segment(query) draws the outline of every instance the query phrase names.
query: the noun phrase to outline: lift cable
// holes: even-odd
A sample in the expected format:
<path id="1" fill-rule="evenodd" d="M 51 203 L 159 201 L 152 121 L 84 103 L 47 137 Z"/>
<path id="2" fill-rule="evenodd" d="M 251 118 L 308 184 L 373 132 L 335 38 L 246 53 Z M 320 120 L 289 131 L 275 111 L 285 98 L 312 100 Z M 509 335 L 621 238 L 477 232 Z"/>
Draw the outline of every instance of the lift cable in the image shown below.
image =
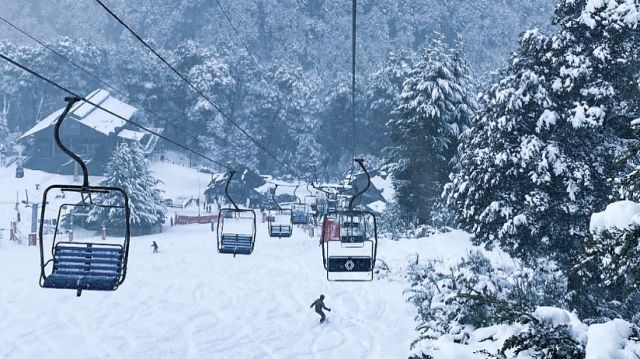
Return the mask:
<path id="1" fill-rule="evenodd" d="M 126 122 L 164 140 L 197 156 L 207 160 L 228 170 L 232 170 L 233 169 L 229 166 L 213 159 L 208 156 L 190 148 L 189 147 L 171 139 L 137 122 L 126 118 L 91 101 L 68 89 L 52 80 L 3 54 L 0 52 L 0 58 L 6 61 L 32 75 L 44 81 L 70 95 L 79 98 L 83 101 L 101 110 Z"/>
<path id="2" fill-rule="evenodd" d="M 117 93 L 124 98 L 127 98 L 129 102 L 141 108 L 146 112 L 154 116 L 159 120 L 163 121 L 166 125 L 170 126 L 175 130 L 197 141 L 198 140 L 198 136 L 185 130 L 166 119 L 165 119 L 154 111 L 143 105 L 130 100 L 129 96 L 126 96 L 125 92 L 121 90 L 109 83 L 101 79 L 96 75 L 87 69 L 70 59 L 42 41 L 35 37 L 0 15 L 0 20 L 4 22 L 11 27 L 57 56 L 74 67 L 83 72 L 101 84 Z"/>
<path id="3" fill-rule="evenodd" d="M 352 73 L 351 96 L 351 106 L 352 128 L 352 135 L 355 135 L 352 139 L 352 156 L 354 160 L 356 157 L 356 140 L 357 136 L 355 136 L 356 130 L 356 110 L 355 106 L 356 82 L 356 51 L 357 29 L 357 0 L 352 0 Z M 355 169 L 355 163 L 354 166 Z"/>
<path id="4" fill-rule="evenodd" d="M 291 168 L 277 157 L 228 115 L 226 113 L 223 109 L 207 96 L 184 75 L 173 66 L 148 43 L 108 7 L 100 0 L 95 1 L 111 16 L 129 32 L 144 46 L 158 58 L 162 62 L 167 66 L 194 91 L 222 115 L 221 116 L 227 120 L 243 134 L 261 150 L 270 157 L 278 164 L 291 173 L 303 180 L 305 176 L 302 176 Z"/>

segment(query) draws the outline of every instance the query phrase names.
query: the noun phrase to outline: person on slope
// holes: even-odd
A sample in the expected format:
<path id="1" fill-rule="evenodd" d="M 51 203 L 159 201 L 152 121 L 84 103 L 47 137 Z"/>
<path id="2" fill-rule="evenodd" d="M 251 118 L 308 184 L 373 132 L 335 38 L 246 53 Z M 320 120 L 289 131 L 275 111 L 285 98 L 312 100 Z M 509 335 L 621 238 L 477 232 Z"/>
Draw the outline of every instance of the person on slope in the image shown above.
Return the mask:
<path id="1" fill-rule="evenodd" d="M 323 311 L 323 309 L 329 311 L 331 311 L 331 309 L 326 307 L 323 301 L 324 301 L 325 296 L 321 295 L 320 297 L 311 304 L 310 308 L 314 308 L 315 306 L 315 312 L 320 315 L 321 319 L 320 318 L 320 323 L 323 323 L 326 319 L 326 317 Z"/>
<path id="2" fill-rule="evenodd" d="M 158 248 L 159 248 L 156 242 L 154 240 L 151 246 L 152 248 L 153 246 L 153 253 L 158 253 Z"/>

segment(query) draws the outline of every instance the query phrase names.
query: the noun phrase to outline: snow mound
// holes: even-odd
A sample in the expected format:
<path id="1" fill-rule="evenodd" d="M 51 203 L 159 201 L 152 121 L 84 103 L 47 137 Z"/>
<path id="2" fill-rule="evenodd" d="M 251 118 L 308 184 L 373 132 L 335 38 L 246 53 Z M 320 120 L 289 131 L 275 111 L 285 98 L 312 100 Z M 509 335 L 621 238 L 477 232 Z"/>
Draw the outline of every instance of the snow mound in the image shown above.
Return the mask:
<path id="1" fill-rule="evenodd" d="M 637 358 L 640 354 L 640 344 L 634 341 L 630 341 L 629 338 L 632 333 L 632 325 L 624 320 L 619 319 L 615 319 L 605 323 L 591 325 L 588 330 L 588 342 L 586 348 L 586 359 L 618 359 Z"/>
<path id="2" fill-rule="evenodd" d="M 576 314 L 560 308 L 545 306 L 538 306 L 533 314 L 538 318 L 553 324 L 554 326 L 565 325 L 571 328 L 571 336 L 577 341 L 584 344 L 588 341 L 587 335 L 588 327 L 580 320 Z"/>
<path id="3" fill-rule="evenodd" d="M 591 214 L 590 229 L 592 233 L 600 233 L 606 230 L 614 228 L 622 229 L 640 225 L 640 204 L 632 201 L 625 200 L 612 203 L 608 205 L 605 211 Z"/>

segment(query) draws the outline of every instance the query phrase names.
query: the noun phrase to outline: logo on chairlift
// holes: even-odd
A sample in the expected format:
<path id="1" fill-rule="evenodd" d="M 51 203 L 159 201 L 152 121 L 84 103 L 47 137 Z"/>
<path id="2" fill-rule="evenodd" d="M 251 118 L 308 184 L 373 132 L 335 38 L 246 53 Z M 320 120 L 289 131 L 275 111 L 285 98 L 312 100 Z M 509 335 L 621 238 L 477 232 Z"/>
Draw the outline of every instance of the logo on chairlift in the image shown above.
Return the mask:
<path id="1" fill-rule="evenodd" d="M 352 260 L 348 260 L 345 264 L 345 269 L 346 267 L 347 271 L 352 271 L 355 267 L 355 265 L 353 261 Z"/>

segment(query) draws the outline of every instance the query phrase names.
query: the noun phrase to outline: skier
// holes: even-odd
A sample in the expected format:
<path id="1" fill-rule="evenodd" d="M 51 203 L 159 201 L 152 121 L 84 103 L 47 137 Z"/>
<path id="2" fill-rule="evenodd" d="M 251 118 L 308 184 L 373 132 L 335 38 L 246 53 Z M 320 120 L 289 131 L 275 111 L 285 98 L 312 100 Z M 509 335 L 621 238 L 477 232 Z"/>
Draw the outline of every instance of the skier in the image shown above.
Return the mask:
<path id="1" fill-rule="evenodd" d="M 153 240 L 153 244 L 150 246 L 153 247 L 153 253 L 158 253 L 158 246 L 156 242 L 154 241 Z"/>
<path id="2" fill-rule="evenodd" d="M 315 301 L 311 304 L 310 308 L 314 308 L 315 306 L 315 312 L 321 316 L 320 323 L 321 323 L 325 322 L 326 318 L 325 313 L 324 315 L 323 309 L 328 310 L 326 311 L 331 311 L 331 309 L 326 307 L 323 301 L 325 297 L 324 295 L 321 295 L 320 298 Z"/>

